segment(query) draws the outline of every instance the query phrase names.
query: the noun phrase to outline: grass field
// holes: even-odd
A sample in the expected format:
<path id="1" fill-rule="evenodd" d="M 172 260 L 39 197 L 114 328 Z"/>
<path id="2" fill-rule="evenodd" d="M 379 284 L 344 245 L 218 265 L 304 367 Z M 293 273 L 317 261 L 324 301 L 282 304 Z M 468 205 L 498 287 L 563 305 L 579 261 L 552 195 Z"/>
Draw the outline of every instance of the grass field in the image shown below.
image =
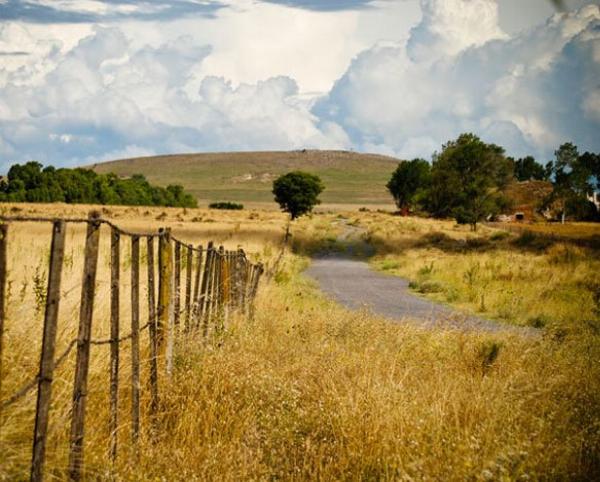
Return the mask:
<path id="1" fill-rule="evenodd" d="M 348 204 L 393 207 L 392 200 L 385 187 L 399 160 L 390 157 L 342 151 L 309 151 L 253 152 L 189 154 L 149 157 L 115 161 L 94 165 L 93 169 L 100 173 L 113 172 L 124 177 L 139 173 L 145 175 L 150 182 L 162 185 L 176 183 L 182 185 L 205 205 L 210 202 L 228 200 L 275 207 L 271 192 L 273 179 L 291 170 L 303 170 L 319 175 L 327 187 L 321 197 L 325 205 L 338 204 Z"/>
<path id="2" fill-rule="evenodd" d="M 600 309 L 591 290 L 600 273 L 596 252 L 562 243 L 543 244 L 485 227 L 476 237 L 454 223 L 396 217 L 375 213 L 319 214 L 299 220 L 292 227 L 295 252 L 287 252 L 275 275 L 261 286 L 255 321 L 232 319 L 223 333 L 213 333 L 207 342 L 192 338 L 178 353 L 173 380 L 161 377 L 161 415 L 157 421 L 158 433 L 153 439 L 143 435 L 137 458 L 130 444 L 128 409 L 128 353 L 123 352 L 120 441 L 124 449 L 113 468 L 109 463 L 107 419 L 108 347 L 93 347 L 86 438 L 86 463 L 88 479 L 149 480 L 596 480 L 600 477 Z M 372 262 L 385 271 L 410 277 L 418 288 L 427 282 L 443 284 L 443 291 L 428 294 L 476 311 L 485 292 L 486 316 L 498 314 L 503 295 L 519 300 L 503 323 L 531 324 L 532 317 L 551 317 L 539 336 L 524 337 L 513 333 L 471 333 L 430 331 L 388 322 L 367 312 L 350 312 L 326 299 L 302 273 L 309 260 L 306 253 L 327 245 L 334 248 L 343 221 L 366 230 L 366 238 L 378 251 Z M 272 265 L 278 254 L 287 218 L 273 211 L 216 212 L 207 210 L 110 207 L 102 214 L 129 229 L 172 226 L 175 236 L 198 243 L 212 238 L 229 247 L 246 246 L 254 258 Z M 11 291 L 6 334 L 2 400 L 35 372 L 42 315 L 36 309 L 36 287 L 44 277 L 49 229 L 35 226 L 13 228 L 9 254 Z M 0 413 L 0 480 L 27 479 L 35 394 Z M 48 480 L 65 478 L 73 356 L 56 376 L 48 461 Z M 66 300 L 81 282 L 81 233 L 74 230 L 67 239 Z M 82 215 L 90 207 L 25 205 L 4 205 L 4 213 Z M 76 329 L 76 300 L 61 307 L 59 353 Z M 96 303 L 94 337 L 108 336 L 108 299 L 106 295 Z M 101 239 L 100 287 L 108 283 L 107 232 Z M 446 293 L 455 288 L 457 297 L 448 301 Z"/>

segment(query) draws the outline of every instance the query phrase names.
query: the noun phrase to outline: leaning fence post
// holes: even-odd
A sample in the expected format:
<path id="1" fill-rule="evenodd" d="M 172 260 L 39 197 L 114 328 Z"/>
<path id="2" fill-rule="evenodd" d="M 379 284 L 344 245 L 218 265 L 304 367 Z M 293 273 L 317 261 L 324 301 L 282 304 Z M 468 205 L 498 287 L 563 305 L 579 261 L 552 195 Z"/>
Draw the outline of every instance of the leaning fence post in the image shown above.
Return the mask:
<path id="1" fill-rule="evenodd" d="M 193 304 L 194 308 L 193 313 L 193 320 L 194 328 L 198 329 L 197 328 L 199 324 L 200 304 L 202 300 L 200 299 L 201 283 L 202 268 L 203 256 L 203 250 L 202 245 L 198 245 L 197 250 L 198 250 L 195 283 L 194 296 L 194 300 Z"/>
<path id="2" fill-rule="evenodd" d="M 7 245 L 8 225 L 4 224 L 0 224 L 0 394 L 1 392 L 2 370 L 3 340 L 4 326 L 6 314 L 6 300 L 5 300 L 7 276 Z"/>
<path id="3" fill-rule="evenodd" d="M 84 268 L 81 296 L 80 314 L 77 347 L 76 368 L 73 395 L 73 402 L 70 437 L 69 474 L 70 480 L 80 480 L 82 475 L 84 451 L 84 432 L 85 410 L 87 395 L 87 382 L 89 366 L 90 343 L 97 267 L 100 226 L 97 211 L 89 214 L 86 238 Z"/>
<path id="4" fill-rule="evenodd" d="M 216 273 L 216 282 L 217 304 L 216 313 L 217 317 L 216 319 L 216 323 L 221 323 L 222 321 L 224 302 L 224 279 L 225 251 L 223 246 L 220 246 L 219 249 L 218 261 Z"/>
<path id="5" fill-rule="evenodd" d="M 237 284 L 236 303 L 238 311 L 243 313 L 244 307 L 244 292 L 245 270 L 246 265 L 245 254 L 242 248 L 239 248 L 238 251 L 237 274 L 236 280 Z"/>
<path id="6" fill-rule="evenodd" d="M 147 236 L 147 249 L 148 297 L 149 338 L 150 340 L 150 388 L 151 398 L 150 413 L 155 414 L 158 409 L 158 366 L 157 357 L 158 353 L 157 336 L 156 315 L 155 292 L 154 265 L 154 236 Z"/>
<path id="7" fill-rule="evenodd" d="M 159 290 L 158 313 L 158 324 L 159 344 L 164 346 L 165 332 L 167 337 L 166 344 L 166 370 L 169 375 L 172 371 L 173 355 L 173 253 L 170 228 L 161 229 L 162 234 L 159 239 L 159 247 L 160 251 L 159 262 Z"/>
<path id="8" fill-rule="evenodd" d="M 256 269 L 255 276 L 254 276 L 251 294 L 250 309 L 250 319 L 254 319 L 255 311 L 255 300 L 261 275 L 263 274 L 264 270 L 262 263 L 259 263 Z"/>
<path id="9" fill-rule="evenodd" d="M 174 335 L 177 336 L 179 332 L 180 319 L 181 309 L 181 297 L 180 293 L 181 289 L 181 244 L 176 240 L 175 245 L 174 290 L 174 313 L 173 317 L 174 329 Z"/>
<path id="10" fill-rule="evenodd" d="M 189 333 L 191 321 L 191 305 L 192 283 L 193 255 L 192 246 L 187 244 L 186 249 L 186 276 L 185 299 L 185 331 Z"/>
<path id="11" fill-rule="evenodd" d="M 119 289 L 120 281 L 120 233 L 117 228 L 111 227 L 111 256 L 110 260 L 111 274 L 111 307 L 110 348 L 110 414 L 109 429 L 111 440 L 110 456 L 113 463 L 116 459 L 117 455 L 118 400 L 119 364 L 119 317 L 120 295 Z"/>
<path id="12" fill-rule="evenodd" d="M 131 384 L 132 389 L 131 402 L 132 434 L 132 440 L 135 446 L 139 438 L 140 420 L 140 356 L 139 333 L 139 284 L 140 280 L 139 271 L 139 259 L 140 249 L 139 236 L 133 236 L 131 239 L 131 331 Z"/>
<path id="13" fill-rule="evenodd" d="M 206 336 L 208 328 L 208 315 L 210 298 L 209 291 L 210 286 L 209 281 L 213 259 L 213 243 L 212 241 L 207 244 L 206 256 L 202 281 L 200 299 L 200 307 L 199 318 L 203 323 L 203 335 Z"/>
<path id="14" fill-rule="evenodd" d="M 43 480 L 43 471 L 51 395 L 51 389 L 54 367 L 54 360 L 58 314 L 60 298 L 60 288 L 65 244 L 66 224 L 64 220 L 58 220 L 53 223 L 52 239 L 45 311 L 43 336 L 38 379 L 38 386 L 31 469 L 31 481 L 39 481 Z M 3 247 L 0 243 L 0 266 L 6 264 L 1 261 L 5 254 L 5 242 Z M 6 232 L 0 226 L 0 231 L 5 238 Z"/>

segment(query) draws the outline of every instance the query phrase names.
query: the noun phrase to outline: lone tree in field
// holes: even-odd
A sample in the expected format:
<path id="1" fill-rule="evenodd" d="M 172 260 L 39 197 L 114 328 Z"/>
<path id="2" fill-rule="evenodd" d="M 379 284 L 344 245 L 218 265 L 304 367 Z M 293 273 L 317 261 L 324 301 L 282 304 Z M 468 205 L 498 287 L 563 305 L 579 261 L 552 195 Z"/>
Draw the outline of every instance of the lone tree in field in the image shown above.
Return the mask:
<path id="1" fill-rule="evenodd" d="M 273 182 L 273 192 L 275 196 L 275 200 L 280 206 L 283 211 L 289 213 L 292 220 L 297 218 L 312 211 L 313 207 L 321 202 L 318 198 L 324 187 L 319 177 L 302 171 L 294 171 L 281 176 Z"/>
<path id="2" fill-rule="evenodd" d="M 400 163 L 386 186 L 393 197 L 399 210 L 406 211 L 418 204 L 425 191 L 429 186 L 431 178 L 430 168 L 430 164 L 426 161 L 422 159 L 416 159 Z"/>
<path id="3" fill-rule="evenodd" d="M 499 193 L 513 177 L 513 165 L 505 156 L 503 148 L 493 144 L 486 144 L 473 134 L 462 134 L 455 141 L 451 141 L 444 145 L 441 153 L 433 157 L 431 186 L 428 195 L 429 211 L 437 217 L 453 216 L 459 224 L 469 224 L 475 232 L 478 222 L 490 215 L 498 213 L 507 200 Z"/>

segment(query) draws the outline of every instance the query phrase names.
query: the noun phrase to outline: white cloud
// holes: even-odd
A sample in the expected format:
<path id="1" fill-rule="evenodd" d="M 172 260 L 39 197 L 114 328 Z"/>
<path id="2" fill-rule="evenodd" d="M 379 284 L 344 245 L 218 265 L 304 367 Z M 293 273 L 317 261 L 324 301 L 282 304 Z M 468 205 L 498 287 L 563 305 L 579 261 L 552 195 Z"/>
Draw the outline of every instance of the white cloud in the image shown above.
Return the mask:
<path id="1" fill-rule="evenodd" d="M 195 73 L 211 51 L 210 47 L 196 44 L 190 36 L 183 36 L 163 45 L 135 47 L 118 27 L 95 27 L 92 32 L 61 58 L 44 77 L 43 82 L 30 85 L 17 85 L 10 82 L 0 89 L 0 125 L 4 138 L 3 151 L 8 154 L 17 153 L 17 161 L 33 158 L 43 161 L 66 162 L 74 158 L 97 160 L 124 154 L 207 150 L 282 149 L 306 147 L 339 148 L 349 146 L 350 142 L 338 125 L 323 123 L 309 111 L 313 103 L 312 98 L 300 95 L 297 83 L 289 77 L 274 77 L 251 84 L 243 83 L 234 86 L 231 81 L 215 76 L 207 76 L 194 88 L 198 80 Z"/>
<path id="2" fill-rule="evenodd" d="M 472 46 L 480 46 L 491 40 L 507 38 L 506 34 L 499 28 L 498 7 L 496 1 L 486 0 L 422 0 L 421 4 L 423 19 L 411 32 L 411 36 L 407 48 L 410 58 L 419 61 L 434 61 L 442 57 L 456 54 Z"/>
<path id="3" fill-rule="evenodd" d="M 472 131 L 506 147 L 510 154 L 521 155 L 532 153 L 542 158 L 548 156 L 561 143 L 572 139 L 584 149 L 600 150 L 600 128 L 597 115 L 600 72 L 600 6 L 590 5 L 570 14 L 556 14 L 547 23 L 513 38 L 504 38 L 489 20 L 494 17 L 493 0 L 476 0 L 477 7 L 489 6 L 481 31 L 489 33 L 487 42 L 485 34 L 461 38 L 457 31 L 480 22 L 461 0 L 448 1 L 440 12 L 431 10 L 432 1 L 424 0 L 424 18 L 407 45 L 375 47 L 359 55 L 325 100 L 316 107 L 319 114 L 343 127 L 358 147 L 383 143 L 402 156 L 430 156 L 432 143 L 437 146 L 465 131 Z M 448 13 L 452 4 L 458 13 L 466 9 L 465 17 Z M 448 25 L 457 17 L 454 29 Z M 409 59 L 411 50 L 419 54 Z"/>
<path id="4" fill-rule="evenodd" d="M 510 154 L 548 156 L 560 143 L 571 139 L 583 149 L 600 150 L 600 8 L 595 4 L 565 15 L 556 15 L 538 27 L 510 37 L 501 30 L 494 0 L 422 0 L 423 17 L 409 35 L 409 27 L 417 22 L 416 1 L 375 3 L 379 8 L 358 11 L 322 12 L 243 0 L 229 0 L 230 8 L 216 11 L 216 19 L 186 18 L 169 21 L 128 21 L 105 25 L 0 23 L 0 51 L 10 54 L 0 57 L 0 158 L 3 163 L 32 159 L 66 165 L 123 157 L 175 152 L 312 148 L 336 148 L 364 150 L 409 157 L 426 157 L 463 131 L 471 131 L 506 147 Z M 102 8 L 104 2 L 69 0 L 69 9 Z"/>

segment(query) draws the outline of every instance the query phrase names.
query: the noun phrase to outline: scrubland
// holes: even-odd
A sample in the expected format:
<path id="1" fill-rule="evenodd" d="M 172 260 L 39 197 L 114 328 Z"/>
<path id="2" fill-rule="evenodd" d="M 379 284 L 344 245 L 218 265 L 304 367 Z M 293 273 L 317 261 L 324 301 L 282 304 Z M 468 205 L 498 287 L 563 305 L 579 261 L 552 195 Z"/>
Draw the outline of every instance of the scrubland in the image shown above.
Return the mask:
<path id="1" fill-rule="evenodd" d="M 123 348 L 120 402 L 119 456 L 113 466 L 109 460 L 108 407 L 108 347 L 93 347 L 86 433 L 86 474 L 88 479 L 149 480 L 589 480 L 600 477 L 600 356 L 598 306 L 593 286 L 599 281 L 597 255 L 588 249 L 532 237 L 510 236 L 496 229 L 484 228 L 475 236 L 449 222 L 394 217 L 375 213 L 324 214 L 300 220 L 292 226 L 294 252 L 287 252 L 275 267 L 287 220 L 280 213 L 134 208 L 110 208 L 103 214 L 124 227 L 144 230 L 170 225 L 176 237 L 199 244 L 211 239 L 232 248 L 242 245 L 254 259 L 266 262 L 273 274 L 261 285 L 255 319 L 231 318 L 222 332 L 211 331 L 209 338 L 192 337 L 178 347 L 173 378 L 160 377 L 161 404 L 159 417 L 152 421 L 147 418 L 147 354 L 142 368 L 143 434 L 136 452 L 130 438 L 128 347 Z M 377 249 L 371 260 L 376 268 L 411 278 L 417 291 L 504 322 L 540 326 L 539 334 L 439 332 L 394 323 L 365 312 L 350 312 L 327 300 L 302 273 L 311 251 L 345 249 L 337 238 L 353 225 L 358 239 L 347 237 L 346 244 L 368 242 Z M 50 226 L 12 224 L 9 242 L 10 291 L 1 398 L 5 399 L 35 373 L 41 333 L 38 293 L 46 270 Z M 0 412 L 0 480 L 28 478 L 35 393 Z M 47 480 L 65 478 L 73 360 L 73 353 L 55 377 L 50 442 L 47 449 Z M 66 243 L 69 265 L 65 265 L 57 354 L 74 335 L 81 273 L 83 232 L 72 228 Z M 95 311 L 94 338 L 108 338 L 108 235 L 102 234 L 99 291 Z M 87 207 L 41 207 L 27 205 L 18 214 L 38 213 L 82 215 Z M 128 246 L 123 247 L 122 289 L 127 293 Z M 123 332 L 128 332 L 127 303 L 123 303 Z"/>

